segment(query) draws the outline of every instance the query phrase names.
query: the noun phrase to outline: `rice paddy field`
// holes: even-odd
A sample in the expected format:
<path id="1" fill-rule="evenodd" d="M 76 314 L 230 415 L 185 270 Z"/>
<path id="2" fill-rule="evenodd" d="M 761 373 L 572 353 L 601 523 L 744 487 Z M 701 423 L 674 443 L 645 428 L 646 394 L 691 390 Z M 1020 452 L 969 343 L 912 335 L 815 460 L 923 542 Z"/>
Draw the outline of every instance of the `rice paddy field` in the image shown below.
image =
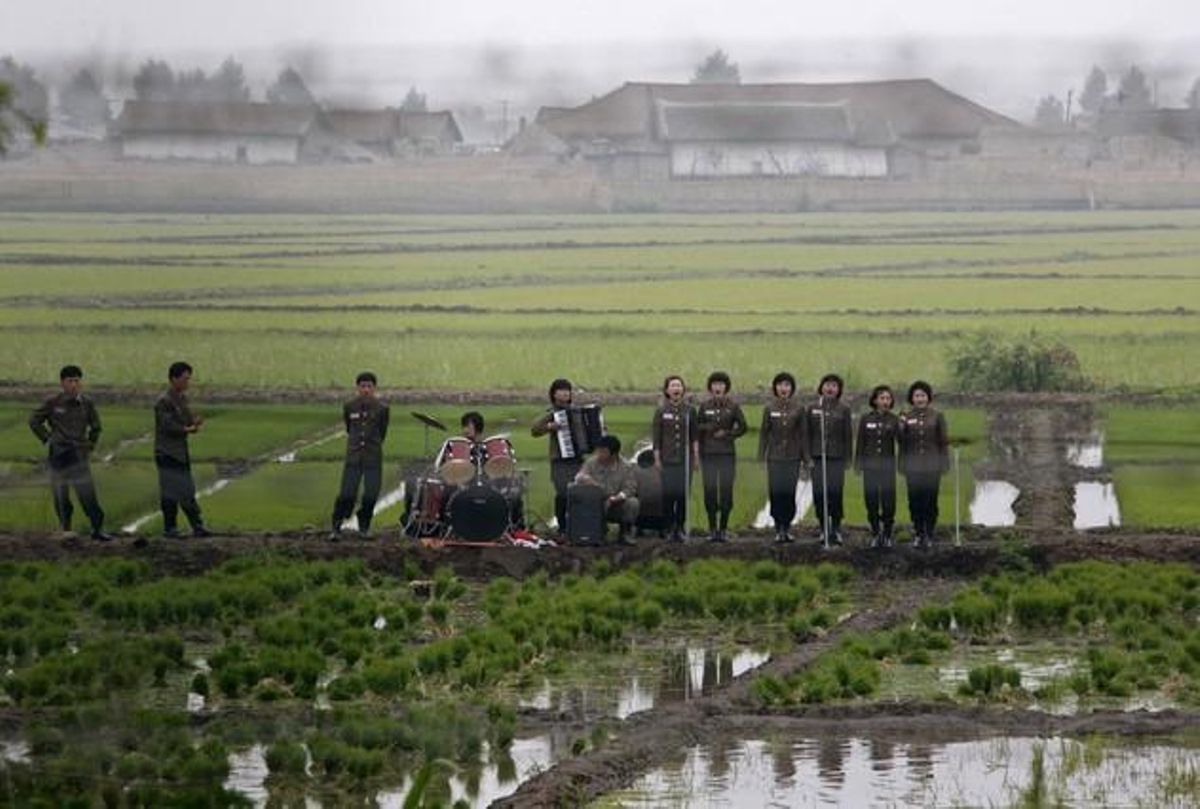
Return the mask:
<path id="1" fill-rule="evenodd" d="M 1200 806 L 1200 408 L 1200 211 L 1005 213 L 439 217 L 0 214 L 0 806 L 381 806 Z M 751 428 L 740 442 L 732 543 L 667 543 L 648 532 L 632 547 L 429 547 L 400 535 L 403 495 L 445 437 L 411 415 L 425 413 L 456 429 L 463 410 L 482 410 L 489 434 L 509 435 L 527 482 L 526 513 L 538 533 L 552 533 L 547 440 L 529 435 L 551 379 L 566 375 L 604 405 L 608 426 L 632 457 L 648 437 L 653 397 L 666 373 L 682 373 L 696 390 L 711 370 L 729 371 Z M 806 397 L 824 372 L 841 373 L 857 414 L 871 385 L 928 379 L 944 400 L 958 466 L 941 482 L 939 543 L 931 550 L 910 549 L 903 482 L 899 490 L 899 548 L 868 549 L 860 478 L 846 476 L 847 547 L 823 550 L 815 540 L 809 481 L 800 483 L 799 543 L 771 545 L 756 430 L 770 377 L 792 371 Z M 91 461 L 110 530 L 130 533 L 108 544 L 57 535 L 42 452 L 26 421 L 65 363 L 82 364 L 105 426 Z M 369 368 L 393 405 L 375 539 L 325 543 L 345 442 L 338 401 Z M 207 422 L 189 443 L 211 540 L 160 540 L 151 408 L 169 364 L 184 358 L 196 368 L 191 400 Z M 1067 396 L 961 395 L 951 373 L 949 352 L 976 333 L 1021 337 L 1035 332 L 1076 352 L 1092 390 Z M 693 527 L 705 530 L 699 485 L 692 486 Z"/>
<path id="2" fill-rule="evenodd" d="M 1200 212 L 1146 212 L 858 214 L 554 217 L 210 216 L 0 215 L 0 327 L 5 343 L 0 380 L 43 385 L 68 360 L 82 362 L 95 383 L 120 387 L 157 385 L 168 363 L 184 355 L 198 368 L 197 383 L 225 388 L 338 390 L 352 382 L 352 369 L 373 368 L 387 387 L 463 392 L 541 389 L 562 373 L 597 391 L 654 391 L 667 370 L 699 382 L 712 368 L 727 368 L 743 394 L 761 391 L 779 368 L 790 368 L 808 386 L 830 368 L 842 373 L 853 390 L 919 377 L 947 387 L 946 348 L 970 333 L 1041 334 L 1063 340 L 1078 353 L 1085 371 L 1100 388 L 1179 393 L 1197 390 L 1193 360 L 1200 337 Z"/>

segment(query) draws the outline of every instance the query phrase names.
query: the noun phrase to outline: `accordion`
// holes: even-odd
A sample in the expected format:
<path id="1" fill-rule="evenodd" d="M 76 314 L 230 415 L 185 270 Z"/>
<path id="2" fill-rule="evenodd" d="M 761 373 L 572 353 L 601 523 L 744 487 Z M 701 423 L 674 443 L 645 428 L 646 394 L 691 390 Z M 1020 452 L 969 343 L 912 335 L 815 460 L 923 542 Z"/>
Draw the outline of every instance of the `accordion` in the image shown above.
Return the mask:
<path id="1" fill-rule="evenodd" d="M 553 412 L 554 424 L 560 428 L 556 433 L 560 456 L 565 459 L 580 458 L 594 449 L 599 439 L 606 434 L 604 419 L 600 406 L 594 404 L 561 409 Z"/>

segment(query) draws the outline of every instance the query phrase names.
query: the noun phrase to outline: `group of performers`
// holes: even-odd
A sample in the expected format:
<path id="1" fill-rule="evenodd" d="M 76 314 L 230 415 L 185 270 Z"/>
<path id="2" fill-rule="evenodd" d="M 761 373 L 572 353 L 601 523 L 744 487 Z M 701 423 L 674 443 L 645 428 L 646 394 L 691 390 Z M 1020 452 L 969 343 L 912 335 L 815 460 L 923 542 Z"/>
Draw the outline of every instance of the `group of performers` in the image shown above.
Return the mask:
<path id="1" fill-rule="evenodd" d="M 599 404 L 576 405 L 571 381 L 557 378 L 549 387 L 549 408 L 531 425 L 532 436 L 548 436 L 550 477 L 554 492 L 554 524 L 562 538 L 577 542 L 604 541 L 607 523 L 617 524 L 617 541 L 629 544 L 638 528 L 651 527 L 674 542 L 685 540 L 691 476 L 700 473 L 710 542 L 726 542 L 736 474 L 736 443 L 749 429 L 742 407 L 733 399 L 731 376 L 721 370 L 708 375 L 705 397 L 691 402 L 684 379 L 672 374 L 663 381 L 662 400 L 650 420 L 650 444 L 627 462 L 619 437 L 607 433 Z M 945 416 L 934 408 L 931 385 L 919 380 L 907 388 L 908 409 L 897 415 L 894 391 L 884 384 L 872 389 L 868 411 L 855 420 L 842 398 L 844 383 L 836 373 L 821 378 L 813 401 L 798 400 L 796 378 L 783 371 L 772 380 L 772 396 L 762 410 L 757 457 L 766 466 L 770 509 L 777 543 L 792 543 L 798 481 L 807 472 L 822 544 L 842 545 L 843 491 L 847 469 L 861 474 L 873 548 L 894 546 L 897 473 L 905 476 L 915 547 L 929 546 L 934 539 L 940 478 L 949 469 L 949 438 Z M 444 441 L 430 468 L 407 480 L 404 528 L 411 536 L 440 535 L 465 539 L 536 538 L 526 530 L 524 499 L 528 484 L 506 435 L 486 436 L 484 416 L 472 410 L 460 418 L 461 435 Z M 82 391 L 83 370 L 71 364 L 60 371 L 61 391 L 31 413 L 30 428 L 47 447 L 54 506 L 62 530 L 71 531 L 73 487 L 97 540 L 109 541 L 88 460 L 102 430 L 96 406 Z M 357 532 L 368 534 L 383 479 L 383 447 L 389 427 L 389 405 L 378 397 L 376 375 L 365 371 L 357 376 L 355 395 L 341 408 L 347 439 L 341 484 L 332 509 L 330 539 L 339 540 L 357 508 Z M 154 460 L 158 473 L 164 536 L 179 537 L 178 512 L 182 509 L 195 537 L 210 536 L 197 503 L 187 439 L 203 427 L 203 418 L 192 412 L 186 395 L 194 369 L 179 361 L 168 368 L 168 388 L 155 402 Z M 414 414 L 428 425 L 446 429 L 432 417 Z"/>

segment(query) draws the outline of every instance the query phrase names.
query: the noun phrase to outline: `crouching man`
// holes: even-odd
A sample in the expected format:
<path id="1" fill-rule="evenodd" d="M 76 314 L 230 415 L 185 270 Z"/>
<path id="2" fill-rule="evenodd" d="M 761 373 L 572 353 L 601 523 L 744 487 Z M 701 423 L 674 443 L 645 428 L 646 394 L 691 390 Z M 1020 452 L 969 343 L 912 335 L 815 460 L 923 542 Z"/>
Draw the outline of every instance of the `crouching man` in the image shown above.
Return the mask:
<path id="1" fill-rule="evenodd" d="M 599 487 L 604 493 L 604 522 L 618 524 L 618 543 L 633 545 L 630 533 L 637 520 L 639 511 L 636 477 L 620 455 L 621 442 L 615 435 L 607 435 L 600 439 L 593 454 L 585 463 L 576 477 L 575 485 Z"/>

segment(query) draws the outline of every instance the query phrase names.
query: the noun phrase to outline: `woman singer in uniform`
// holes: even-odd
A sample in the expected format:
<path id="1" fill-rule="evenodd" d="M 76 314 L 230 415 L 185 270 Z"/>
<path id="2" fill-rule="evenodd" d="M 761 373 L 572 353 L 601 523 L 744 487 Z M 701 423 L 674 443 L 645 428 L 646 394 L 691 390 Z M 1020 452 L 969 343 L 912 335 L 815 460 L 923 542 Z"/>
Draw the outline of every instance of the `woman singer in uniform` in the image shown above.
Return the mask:
<path id="1" fill-rule="evenodd" d="M 855 458 L 855 470 L 863 476 L 864 499 L 872 536 L 871 547 L 892 547 L 894 543 L 893 529 L 896 506 L 896 454 L 899 420 L 893 412 L 894 394 L 888 385 L 879 385 L 872 390 L 869 400 L 871 410 L 860 417 L 858 424 Z"/>
<path id="2" fill-rule="evenodd" d="M 932 545 L 938 516 L 938 494 L 941 475 L 949 468 L 949 438 L 946 420 L 943 414 L 932 407 L 933 392 L 930 385 L 923 381 L 915 381 L 908 389 L 907 400 L 911 407 L 899 417 L 900 470 L 904 474 L 907 484 L 909 508 L 913 526 L 914 547 L 928 547 Z"/>
<path id="3" fill-rule="evenodd" d="M 736 459 L 735 440 L 745 434 L 747 425 L 740 405 L 730 397 L 731 379 L 724 371 L 716 371 L 709 375 L 706 385 L 710 396 L 699 405 L 697 412 L 697 445 L 703 479 L 704 497 L 709 527 L 709 540 L 715 542 L 727 541 L 726 533 L 732 508 L 734 482 L 736 475 Z"/>

